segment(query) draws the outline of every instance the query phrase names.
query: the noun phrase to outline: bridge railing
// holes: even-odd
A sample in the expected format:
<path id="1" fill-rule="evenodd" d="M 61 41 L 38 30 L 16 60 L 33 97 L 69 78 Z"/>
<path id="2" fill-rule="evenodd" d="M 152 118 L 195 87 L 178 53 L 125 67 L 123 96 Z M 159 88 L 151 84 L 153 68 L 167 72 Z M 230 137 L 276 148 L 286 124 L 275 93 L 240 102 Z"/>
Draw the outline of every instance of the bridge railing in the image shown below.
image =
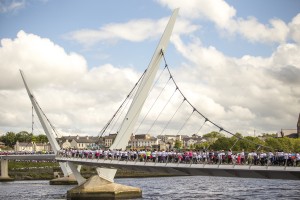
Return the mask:
<path id="1" fill-rule="evenodd" d="M 141 152 L 129 152 L 125 153 L 115 152 L 94 151 L 74 150 L 62 150 L 57 153 L 56 157 L 75 158 L 83 159 L 87 160 L 90 159 L 115 160 L 129 162 L 141 162 L 148 163 L 146 162 L 161 163 L 167 163 L 187 164 L 220 165 L 248 165 L 250 169 L 252 165 L 253 166 L 269 166 L 300 167 L 300 159 L 290 157 L 286 159 L 283 157 L 279 157 L 275 156 L 270 158 L 270 157 L 255 158 L 247 157 L 243 159 L 237 158 L 233 156 L 224 155 L 220 156 L 190 156 L 183 153 L 178 152 L 173 154 L 166 154 L 152 156 L 154 155 L 150 154 L 151 155 Z"/>

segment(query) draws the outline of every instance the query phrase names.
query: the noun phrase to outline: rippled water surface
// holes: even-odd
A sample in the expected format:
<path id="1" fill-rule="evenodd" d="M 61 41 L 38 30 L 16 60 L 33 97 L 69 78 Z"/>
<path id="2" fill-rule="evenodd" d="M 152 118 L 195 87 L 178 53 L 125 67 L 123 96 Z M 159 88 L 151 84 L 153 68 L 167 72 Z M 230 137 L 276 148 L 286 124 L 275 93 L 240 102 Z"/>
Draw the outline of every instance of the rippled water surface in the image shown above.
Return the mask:
<path id="1" fill-rule="evenodd" d="M 128 185 L 141 188 L 143 192 L 143 199 L 187 199 L 252 199 L 300 199 L 300 188 L 299 190 L 300 181 L 284 180 L 251 179 L 239 178 L 209 177 L 201 176 L 185 177 L 177 177 L 145 178 L 137 178 L 115 179 L 116 184 L 117 183 Z M 30 200 L 37 199 L 45 199 L 49 200 L 66 199 L 66 191 L 75 186 L 57 186 L 49 185 L 49 181 L 13 181 L 15 182 L 0 183 L 0 199 L 7 200 L 26 199 Z"/>

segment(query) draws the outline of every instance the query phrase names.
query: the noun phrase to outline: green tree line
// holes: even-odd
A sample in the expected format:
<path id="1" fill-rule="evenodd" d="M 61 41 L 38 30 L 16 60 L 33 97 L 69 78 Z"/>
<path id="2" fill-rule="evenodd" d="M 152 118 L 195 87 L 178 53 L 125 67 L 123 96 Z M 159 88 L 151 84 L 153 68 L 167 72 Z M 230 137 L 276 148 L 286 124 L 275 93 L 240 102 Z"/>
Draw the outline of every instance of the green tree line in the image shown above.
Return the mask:
<path id="1" fill-rule="evenodd" d="M 193 149 L 203 149 L 216 150 L 216 151 L 220 150 L 224 150 L 226 151 L 230 149 L 233 151 L 240 151 L 244 149 L 246 152 L 255 151 L 272 151 L 281 150 L 287 152 L 300 152 L 300 138 L 291 138 L 285 137 L 281 138 L 277 138 L 275 134 L 263 134 L 262 136 L 258 137 L 247 136 L 243 137 L 240 133 L 236 133 L 233 137 L 225 137 L 222 133 L 216 132 L 212 132 L 203 135 L 203 138 L 207 140 L 207 141 L 197 145 L 192 146 Z"/>
<path id="2" fill-rule="evenodd" d="M 6 147 L 7 146 L 12 147 L 16 144 L 17 141 L 21 142 L 25 142 L 30 143 L 30 142 L 41 143 L 47 143 L 48 141 L 48 140 L 47 136 L 42 134 L 38 135 L 34 135 L 25 131 L 22 131 L 18 133 L 11 132 L 7 132 L 5 135 L 1 136 L 0 137 L 0 141 L 4 143 Z"/>

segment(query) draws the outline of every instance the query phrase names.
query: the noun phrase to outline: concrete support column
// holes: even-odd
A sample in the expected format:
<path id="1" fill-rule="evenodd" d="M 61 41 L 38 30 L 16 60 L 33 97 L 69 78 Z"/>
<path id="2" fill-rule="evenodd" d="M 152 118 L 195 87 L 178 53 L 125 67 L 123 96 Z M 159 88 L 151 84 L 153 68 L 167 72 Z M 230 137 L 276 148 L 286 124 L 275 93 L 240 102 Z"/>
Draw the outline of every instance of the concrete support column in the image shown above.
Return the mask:
<path id="1" fill-rule="evenodd" d="M 81 176 L 80 173 L 81 165 L 78 166 L 76 170 L 76 166 L 72 163 L 67 162 L 65 163 L 60 162 L 60 166 L 65 165 L 63 166 L 67 166 L 66 169 L 68 169 L 68 167 L 71 171 L 71 173 L 73 169 L 75 171 L 67 176 L 61 177 L 62 178 L 57 178 L 50 180 L 50 185 L 73 185 L 80 184 L 86 181 L 86 179 Z"/>
<path id="2" fill-rule="evenodd" d="M 4 178 L 9 177 L 8 174 L 8 160 L 6 160 L 2 159 L 1 162 L 1 177 Z"/>
<path id="3" fill-rule="evenodd" d="M 13 179 L 8 176 L 8 160 L 2 159 L 1 160 L 1 172 L 0 181 L 12 181 Z"/>

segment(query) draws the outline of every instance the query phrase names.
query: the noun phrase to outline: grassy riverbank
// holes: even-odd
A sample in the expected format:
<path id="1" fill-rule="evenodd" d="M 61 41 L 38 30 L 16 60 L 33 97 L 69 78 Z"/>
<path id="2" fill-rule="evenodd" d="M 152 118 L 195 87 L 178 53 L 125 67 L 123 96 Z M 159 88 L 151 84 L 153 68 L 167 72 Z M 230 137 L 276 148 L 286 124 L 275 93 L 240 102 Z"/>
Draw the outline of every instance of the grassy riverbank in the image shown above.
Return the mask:
<path id="1" fill-rule="evenodd" d="M 58 172 L 60 176 L 64 176 L 57 162 L 23 162 L 9 161 L 9 175 L 10 177 L 15 179 L 16 180 L 49 180 L 54 178 L 54 172 Z M 118 169 L 117 171 L 116 178 L 135 177 L 152 177 L 171 176 L 167 174 L 149 172 L 139 171 L 126 170 L 122 169 Z M 86 166 L 82 166 L 81 171 L 81 175 L 82 173 L 83 177 L 88 178 L 93 175 L 97 175 L 96 168 L 94 167 Z"/>

